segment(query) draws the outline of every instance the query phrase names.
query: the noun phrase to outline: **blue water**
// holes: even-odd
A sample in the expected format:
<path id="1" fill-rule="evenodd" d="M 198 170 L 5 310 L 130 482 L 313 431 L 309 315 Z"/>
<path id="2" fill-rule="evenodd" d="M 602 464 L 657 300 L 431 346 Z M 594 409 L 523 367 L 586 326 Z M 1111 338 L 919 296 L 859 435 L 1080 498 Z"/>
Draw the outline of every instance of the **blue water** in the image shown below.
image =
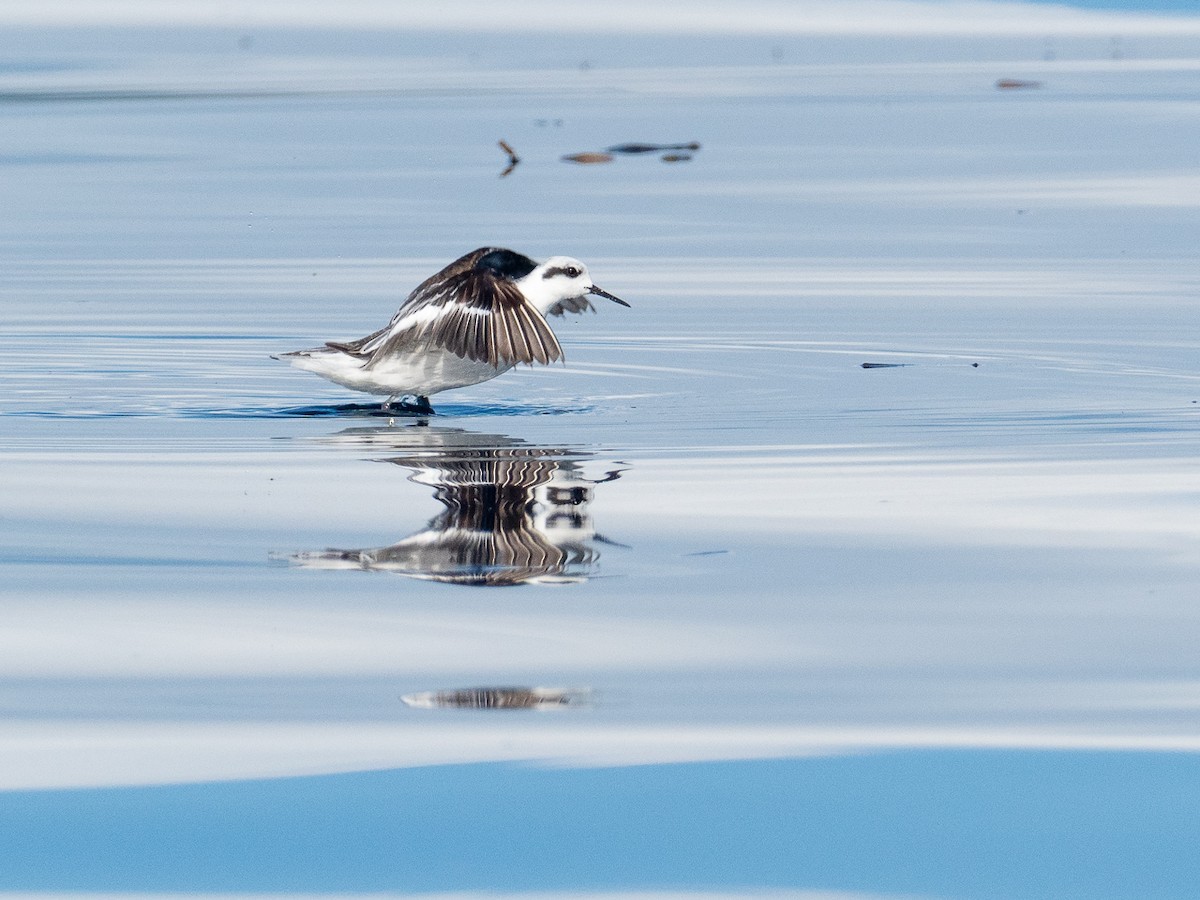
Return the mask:
<path id="1" fill-rule="evenodd" d="M 1199 83 L 1189 37 L 1067 35 L 990 38 L 607 36 L 584 48 L 526 35 L 231 29 L 14 29 L 0 73 L 0 176 L 4 182 L 0 422 L 0 892 L 211 893 L 817 891 L 967 897 L 1194 897 L 1200 555 L 1195 236 Z M 567 365 L 524 370 L 436 399 L 437 416 L 396 415 L 270 356 L 375 330 L 414 285 L 459 254 L 485 243 L 585 259 L 598 283 L 632 303 L 556 324 Z M 541 709 L 423 708 L 411 698 L 468 688 L 560 691 L 573 702 Z M 631 141 L 700 142 L 686 162 L 649 154 L 578 166 L 561 157 Z M 500 138 L 522 156 L 510 172 Z"/>
<path id="2" fill-rule="evenodd" d="M 623 891 L 665 889 L 809 888 L 901 896 L 1005 897 L 1194 897 L 1200 867 L 1195 858 L 1197 757 L 1190 755 L 935 752 L 760 762 L 547 771 L 513 766 L 443 767 L 289 780 L 98 791 L 10 794 L 0 797 L 6 888 L 29 891 L 276 893 L 494 891 Z"/>

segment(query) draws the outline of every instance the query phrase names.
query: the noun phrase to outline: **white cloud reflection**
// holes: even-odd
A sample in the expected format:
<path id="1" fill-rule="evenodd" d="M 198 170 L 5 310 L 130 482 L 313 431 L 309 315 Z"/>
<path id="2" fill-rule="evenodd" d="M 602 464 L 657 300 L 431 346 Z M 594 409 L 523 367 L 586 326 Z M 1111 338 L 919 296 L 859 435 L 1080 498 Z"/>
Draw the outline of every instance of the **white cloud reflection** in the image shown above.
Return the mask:
<path id="1" fill-rule="evenodd" d="M 787 196 L 803 200 L 841 199 L 874 204 L 891 204 L 941 207 L 995 205 L 1006 207 L 1035 204 L 1046 208 L 1131 207 L 1191 209 L 1200 206 L 1200 176 L 1193 172 L 1164 172 L 1134 175 L 1123 174 L 1080 177 L 1015 176 L 1010 178 L 920 178 L 823 180 L 815 178 L 716 182 L 706 186 L 707 194 L 718 197 Z M 681 193 L 684 188 L 664 183 L 648 188 L 653 195 L 668 196 Z"/>
<path id="2" fill-rule="evenodd" d="M 35 724 L 6 724 L 0 733 L 0 790 L 46 789 L 201 782 L 299 776 L 420 766 L 510 761 L 562 766 L 614 766 L 782 758 L 911 749 L 1008 749 L 1045 750 L 1200 751 L 1200 734 L 1175 735 L 1098 732 L 1087 729 L 977 728 L 820 728 L 799 726 L 675 727 L 654 726 L 617 728 L 466 722 L 446 724 L 206 724 L 132 722 L 95 724 L 39 722 Z"/>
<path id="3" fill-rule="evenodd" d="M 226 465 L 201 465 L 187 453 L 131 462 L 127 455 L 27 457 L 11 454 L 7 471 L 11 509 L 38 512 L 18 529 L 43 556 L 10 567 L 0 625 L 0 787 L 8 789 L 236 779 L 487 761 L 599 766 L 867 752 L 899 748 L 1048 748 L 1200 751 L 1200 684 L 1194 678 L 1195 574 L 1200 568 L 1200 478 L 1187 460 L 1131 439 L 1092 459 L 1074 442 L 1063 459 L 1042 448 L 1026 457 L 1010 434 L 1008 450 L 916 454 L 863 448 L 692 448 L 688 455 L 645 448 L 619 480 L 596 487 L 596 528 L 628 547 L 604 549 L 602 576 L 585 585 L 482 594 L 413 591 L 407 578 L 364 572 L 313 572 L 263 566 L 263 550 L 326 545 L 352 535 L 385 542 L 437 511 L 426 487 L 406 480 L 404 471 L 325 448 L 272 456 L 268 474 L 251 454 L 231 454 Z M 596 691 L 589 708 L 540 713 L 406 709 L 401 694 L 484 685 L 537 684 Z M 108 521 L 72 561 L 59 523 L 102 513 Z"/>

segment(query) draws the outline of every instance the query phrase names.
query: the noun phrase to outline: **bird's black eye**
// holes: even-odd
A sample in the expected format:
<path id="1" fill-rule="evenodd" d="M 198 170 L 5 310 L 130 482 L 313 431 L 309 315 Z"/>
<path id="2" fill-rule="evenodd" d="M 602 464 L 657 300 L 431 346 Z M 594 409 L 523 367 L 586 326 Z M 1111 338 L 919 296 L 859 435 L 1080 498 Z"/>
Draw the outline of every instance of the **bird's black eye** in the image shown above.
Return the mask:
<path id="1" fill-rule="evenodd" d="M 578 277 L 581 273 L 577 267 L 573 266 L 566 267 L 566 273 L 568 277 L 573 278 Z"/>

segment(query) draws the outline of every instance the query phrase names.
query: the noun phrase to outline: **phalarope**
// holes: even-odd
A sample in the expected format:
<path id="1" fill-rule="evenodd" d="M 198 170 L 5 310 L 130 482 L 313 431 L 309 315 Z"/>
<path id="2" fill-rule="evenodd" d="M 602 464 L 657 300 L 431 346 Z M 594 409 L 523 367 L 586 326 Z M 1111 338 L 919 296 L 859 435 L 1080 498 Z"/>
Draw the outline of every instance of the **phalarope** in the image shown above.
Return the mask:
<path id="1" fill-rule="evenodd" d="M 540 264 L 511 250 L 486 246 L 466 254 L 417 286 L 384 328 L 357 340 L 343 343 L 331 341 L 320 347 L 281 354 L 280 358 L 350 389 L 386 396 L 385 409 L 398 397 L 411 396 L 417 401 L 410 408 L 431 412 L 429 397 L 440 392 L 484 382 L 520 364 L 549 363 L 563 358 L 563 351 L 545 316 L 594 310 L 586 295 L 594 294 L 628 307 L 626 302 L 593 284 L 586 265 L 571 257 L 555 256 Z"/>

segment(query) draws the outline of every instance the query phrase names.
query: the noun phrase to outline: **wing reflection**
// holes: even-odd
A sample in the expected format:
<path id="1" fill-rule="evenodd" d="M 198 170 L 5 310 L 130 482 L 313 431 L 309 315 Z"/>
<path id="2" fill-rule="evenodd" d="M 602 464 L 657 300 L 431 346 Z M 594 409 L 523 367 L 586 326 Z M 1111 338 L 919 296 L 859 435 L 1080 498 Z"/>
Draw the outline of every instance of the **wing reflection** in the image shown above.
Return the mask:
<path id="1" fill-rule="evenodd" d="M 405 451 L 403 455 L 378 460 L 411 470 L 410 481 L 430 486 L 445 509 L 418 532 L 388 546 L 363 549 L 332 549 L 300 553 L 289 558 L 293 564 L 317 568 L 356 568 L 394 572 L 416 578 L 466 585 L 500 586 L 527 583 L 569 583 L 587 580 L 599 556 L 594 544 L 608 542 L 595 532 L 588 507 L 597 485 L 620 477 L 621 469 L 608 470 L 601 478 L 587 478 L 583 463 L 591 454 L 577 450 L 533 446 L 507 436 L 479 434 L 456 429 L 411 426 L 397 429 L 351 429 L 335 439 Z"/>
<path id="2" fill-rule="evenodd" d="M 405 695 L 401 699 L 407 706 L 421 708 L 498 709 L 557 709 L 585 704 L 589 691 L 582 689 L 566 689 L 539 687 L 477 687 L 442 691 L 434 691 Z"/>

